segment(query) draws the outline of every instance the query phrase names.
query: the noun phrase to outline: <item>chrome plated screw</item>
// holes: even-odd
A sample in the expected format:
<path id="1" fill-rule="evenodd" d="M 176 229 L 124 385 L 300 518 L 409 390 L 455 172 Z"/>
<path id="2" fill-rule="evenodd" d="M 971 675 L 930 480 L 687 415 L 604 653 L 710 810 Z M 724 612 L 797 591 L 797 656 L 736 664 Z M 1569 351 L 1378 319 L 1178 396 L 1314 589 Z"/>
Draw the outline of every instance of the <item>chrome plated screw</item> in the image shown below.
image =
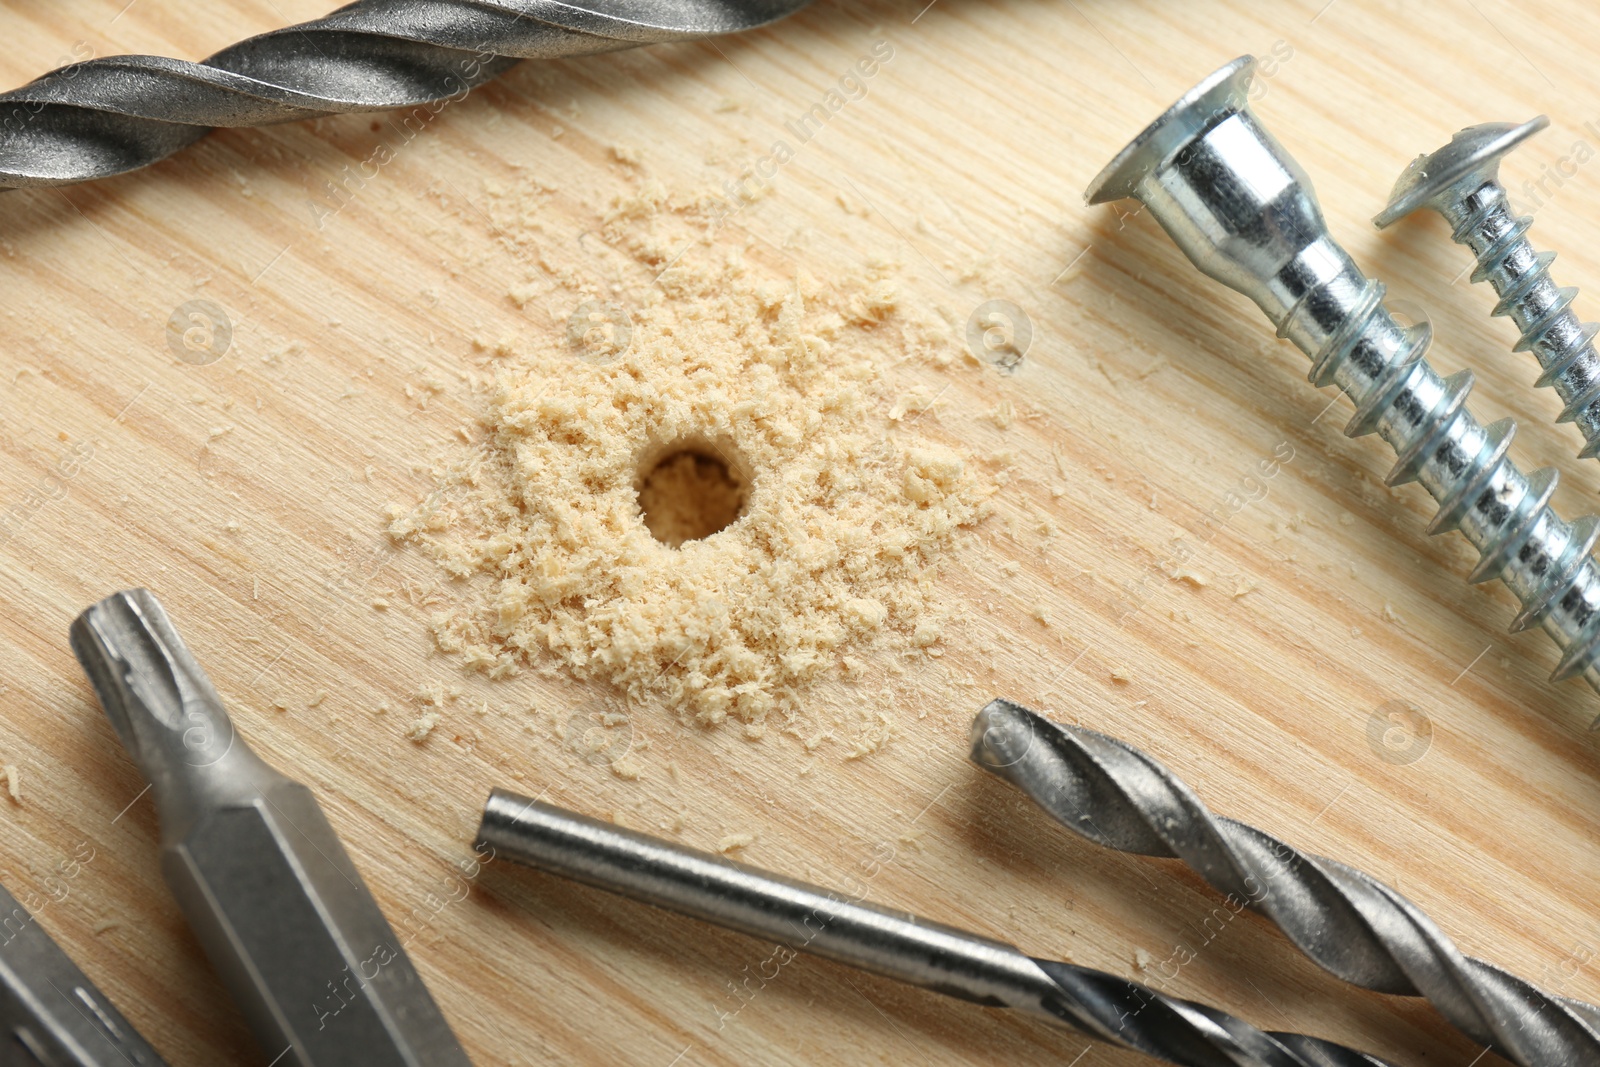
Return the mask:
<path id="1" fill-rule="evenodd" d="M 1482 557 L 1468 581 L 1503 580 L 1523 605 L 1512 631 L 1542 626 L 1563 650 L 1554 680 L 1580 675 L 1600 692 L 1600 569 L 1590 555 L 1600 524 L 1593 515 L 1568 524 L 1548 506 L 1558 475 L 1549 468 L 1526 475 L 1506 456 L 1516 425 L 1509 418 L 1484 428 L 1464 406 L 1473 381 L 1469 370 L 1443 379 L 1423 358 L 1431 336 L 1427 324 L 1402 328 L 1383 304 L 1384 286 L 1366 277 L 1330 235 L 1305 172 L 1260 123 L 1247 100 L 1255 60 L 1242 56 L 1205 79 L 1139 135 L 1097 176 L 1085 194 L 1090 204 L 1130 197 L 1140 199 L 1199 270 L 1254 300 L 1279 331 L 1313 360 L 1310 379 L 1317 386 L 1336 384 L 1357 406 L 1346 435 L 1379 434 L 1398 454 L 1388 485 L 1418 480 L 1440 505 L 1429 532 L 1459 529 Z"/>
<path id="2" fill-rule="evenodd" d="M 1510 317 L 1523 333 L 1513 351 L 1532 351 L 1543 371 L 1536 386 L 1553 386 L 1566 405 L 1556 421 L 1575 423 L 1587 442 L 1578 455 L 1588 459 L 1600 455 L 1600 357 L 1592 341 L 1600 324 L 1582 323 L 1570 309 L 1578 289 L 1556 287 L 1547 270 L 1556 257 L 1554 252 L 1538 253 L 1525 236 L 1534 220 L 1514 213 L 1497 173 L 1502 156 L 1550 124 L 1547 117 L 1541 115 L 1523 124 L 1489 123 L 1463 129 L 1445 146 L 1412 162 L 1397 182 L 1385 209 L 1373 221 L 1380 229 L 1423 207 L 1438 211 L 1452 226 L 1452 240 L 1472 250 L 1478 264 L 1472 275 L 1473 282 L 1488 281 L 1501 299 L 1491 314 Z"/>

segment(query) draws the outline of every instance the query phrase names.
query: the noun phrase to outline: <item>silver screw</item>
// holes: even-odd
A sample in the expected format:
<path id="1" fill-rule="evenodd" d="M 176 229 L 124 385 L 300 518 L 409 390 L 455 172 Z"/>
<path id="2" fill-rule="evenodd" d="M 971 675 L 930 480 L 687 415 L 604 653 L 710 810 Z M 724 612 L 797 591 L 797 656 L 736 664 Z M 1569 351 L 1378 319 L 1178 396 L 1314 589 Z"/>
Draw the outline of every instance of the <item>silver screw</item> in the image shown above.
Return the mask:
<path id="1" fill-rule="evenodd" d="M 1440 505 L 1429 533 L 1459 529 L 1482 557 L 1468 580 L 1502 579 L 1523 605 L 1512 631 L 1542 626 L 1564 651 L 1552 679 L 1580 676 L 1600 692 L 1600 568 L 1590 556 L 1600 524 L 1592 515 L 1568 524 L 1548 506 L 1558 477 L 1552 468 L 1524 475 L 1506 454 L 1516 426 L 1509 418 L 1484 428 L 1464 406 L 1473 381 L 1469 370 L 1443 379 L 1423 358 L 1432 334 L 1426 323 L 1402 327 L 1383 303 L 1384 285 L 1368 279 L 1330 235 L 1308 178 L 1253 114 L 1247 98 L 1255 60 L 1243 56 L 1205 79 L 1130 143 L 1095 179 L 1085 195 L 1090 204 L 1131 197 L 1141 200 L 1198 270 L 1253 299 L 1284 336 L 1311 358 L 1314 385 L 1336 384 L 1357 406 L 1346 435 L 1379 434 L 1398 454 L 1388 485 L 1418 480 Z"/>
<path id="2" fill-rule="evenodd" d="M 1534 220 L 1514 213 L 1497 173 L 1502 156 L 1550 124 L 1547 117 L 1541 115 L 1523 124 L 1489 123 L 1460 130 L 1447 145 L 1412 162 L 1397 182 L 1385 210 L 1373 219 L 1380 229 L 1423 207 L 1438 211 L 1452 227 L 1452 240 L 1469 248 L 1478 259 L 1473 282 L 1488 280 L 1501 299 L 1491 314 L 1510 317 L 1522 333 L 1513 351 L 1532 351 L 1543 370 L 1537 386 L 1553 386 L 1566 405 L 1557 421 L 1575 423 L 1587 442 L 1578 455 L 1590 459 L 1600 454 L 1600 360 L 1592 341 L 1600 325 L 1581 323 L 1569 308 L 1578 290 L 1556 287 L 1548 273 L 1556 254 L 1537 252 L 1525 236 Z"/>

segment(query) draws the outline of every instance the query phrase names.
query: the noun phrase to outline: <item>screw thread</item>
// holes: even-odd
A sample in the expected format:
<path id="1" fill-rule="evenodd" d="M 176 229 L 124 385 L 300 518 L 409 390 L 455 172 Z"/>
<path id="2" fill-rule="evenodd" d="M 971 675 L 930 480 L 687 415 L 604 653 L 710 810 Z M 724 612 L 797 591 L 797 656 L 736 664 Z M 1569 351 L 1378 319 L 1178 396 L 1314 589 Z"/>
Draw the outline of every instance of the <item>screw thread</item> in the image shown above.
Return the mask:
<path id="1" fill-rule="evenodd" d="M 1600 357 L 1592 343 L 1600 324 L 1582 322 L 1570 308 L 1578 289 L 1556 286 L 1548 270 L 1556 255 L 1552 252 L 1539 253 L 1526 237 L 1533 218 L 1513 214 L 1503 186 L 1492 180 L 1464 198 L 1444 206 L 1445 216 L 1453 227 L 1452 240 L 1469 248 L 1478 260 L 1471 279 L 1475 282 L 1488 281 L 1501 299 L 1491 314 L 1510 317 L 1522 332 L 1514 351 L 1531 351 L 1544 371 L 1536 385 L 1553 387 L 1566 404 L 1557 421 L 1575 422 L 1587 442 L 1579 454 L 1587 459 L 1600 455 Z"/>
<path id="2" fill-rule="evenodd" d="M 1427 325 L 1401 327 L 1383 304 L 1384 286 L 1365 277 L 1337 244 L 1324 234 L 1295 257 L 1304 270 L 1321 273 L 1279 319 L 1279 330 L 1314 360 L 1310 378 L 1317 386 L 1335 384 L 1357 407 L 1346 433 L 1352 437 L 1376 431 L 1394 450 L 1398 459 L 1386 482 L 1392 485 L 1418 480 L 1440 506 L 1428 529 L 1434 535 L 1458 528 L 1481 556 L 1468 581 L 1502 580 L 1523 605 L 1512 632 L 1542 626 L 1564 651 L 1551 680 L 1582 676 L 1600 692 L 1600 568 L 1589 555 L 1600 530 L 1600 520 L 1590 515 L 1568 524 L 1549 505 L 1559 477 L 1550 467 L 1525 475 L 1506 453 L 1516 429 L 1510 418 L 1483 427 L 1464 404 L 1474 382 L 1469 370 L 1444 379 L 1424 358 L 1432 335 Z"/>

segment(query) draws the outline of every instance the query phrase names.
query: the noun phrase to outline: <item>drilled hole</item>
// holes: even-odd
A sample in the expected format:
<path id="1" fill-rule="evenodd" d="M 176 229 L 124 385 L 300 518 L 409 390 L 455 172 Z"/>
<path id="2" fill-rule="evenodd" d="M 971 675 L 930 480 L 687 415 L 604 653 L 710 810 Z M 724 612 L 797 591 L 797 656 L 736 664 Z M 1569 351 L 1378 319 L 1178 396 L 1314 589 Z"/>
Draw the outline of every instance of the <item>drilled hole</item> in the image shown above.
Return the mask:
<path id="1" fill-rule="evenodd" d="M 686 543 L 712 536 L 736 522 L 747 509 L 750 487 L 744 464 L 730 445 L 689 439 L 649 452 L 640 466 L 636 489 L 644 524 L 657 540 L 675 549 Z"/>

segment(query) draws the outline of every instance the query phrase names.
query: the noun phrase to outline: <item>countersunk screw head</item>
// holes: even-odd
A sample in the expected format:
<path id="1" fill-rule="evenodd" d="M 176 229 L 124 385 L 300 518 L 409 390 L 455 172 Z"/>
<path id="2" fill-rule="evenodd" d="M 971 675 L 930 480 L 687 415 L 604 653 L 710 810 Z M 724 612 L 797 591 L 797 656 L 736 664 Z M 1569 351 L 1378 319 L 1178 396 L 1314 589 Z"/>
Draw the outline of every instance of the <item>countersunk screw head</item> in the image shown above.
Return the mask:
<path id="1" fill-rule="evenodd" d="M 1093 180 L 1084 195 L 1087 203 L 1093 205 L 1130 197 L 1144 176 L 1155 170 L 1215 122 L 1247 107 L 1250 85 L 1258 66 L 1253 56 L 1242 56 L 1225 65 L 1192 88 L 1128 144 Z"/>

